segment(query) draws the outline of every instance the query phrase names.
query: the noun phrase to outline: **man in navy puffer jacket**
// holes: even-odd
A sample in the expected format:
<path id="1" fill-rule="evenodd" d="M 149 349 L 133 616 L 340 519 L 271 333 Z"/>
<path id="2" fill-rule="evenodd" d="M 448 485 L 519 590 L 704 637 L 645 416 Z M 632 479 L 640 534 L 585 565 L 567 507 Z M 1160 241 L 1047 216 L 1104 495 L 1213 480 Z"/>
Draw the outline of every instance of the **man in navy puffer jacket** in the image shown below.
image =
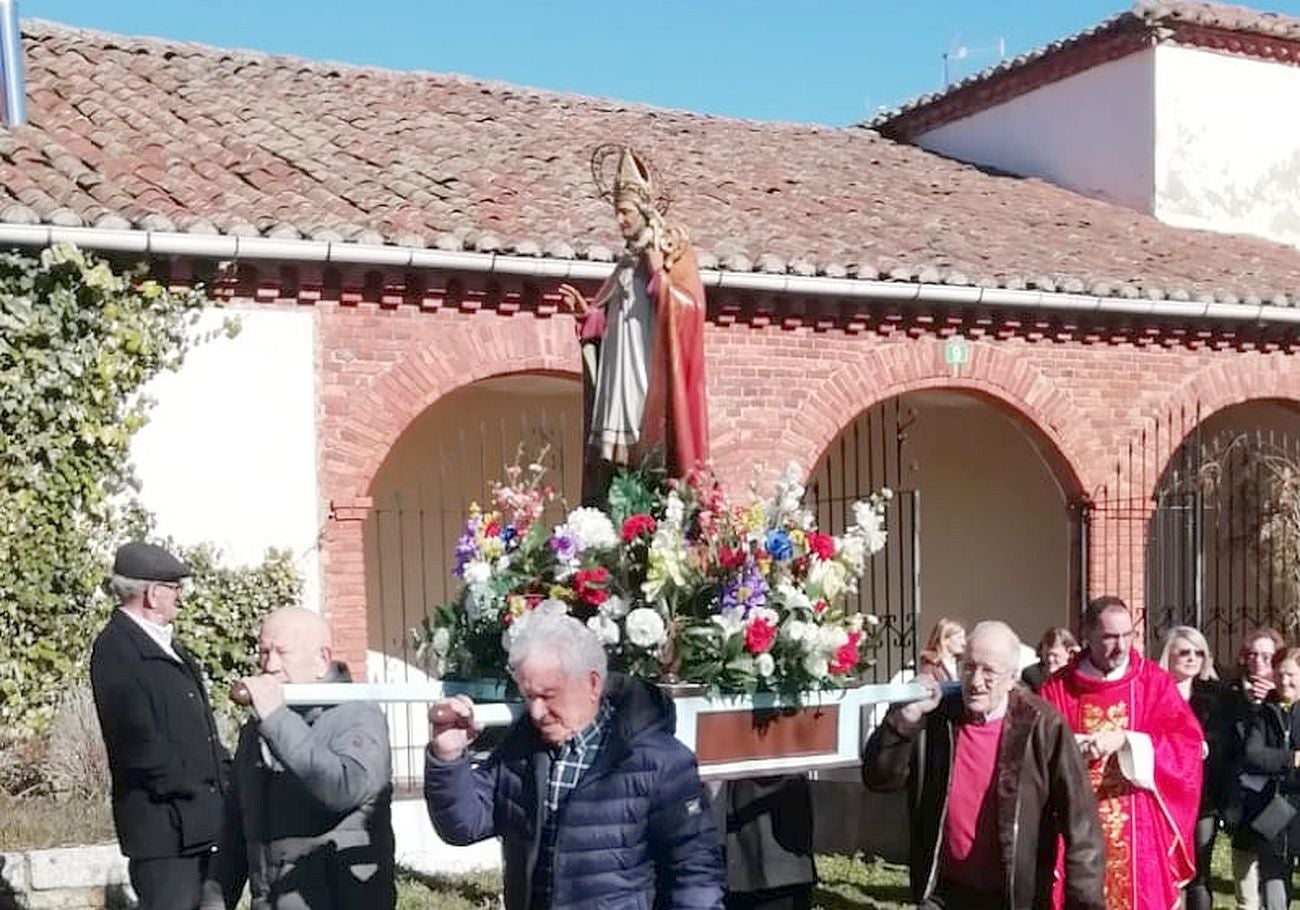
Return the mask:
<path id="1" fill-rule="evenodd" d="M 473 767 L 465 752 L 475 733 L 472 702 L 463 695 L 439 702 L 430 709 L 431 738 L 426 755 L 425 799 L 436 832 L 447 843 L 464 846 L 495 835 L 503 840 L 505 909 L 515 910 L 721 910 L 724 880 L 718 835 L 693 754 L 675 738 L 672 702 L 642 681 L 607 672 L 606 655 L 596 635 L 570 616 L 537 614 L 527 617 L 510 649 L 510 669 L 527 704 L 528 716 L 517 721 L 488 759 Z"/>

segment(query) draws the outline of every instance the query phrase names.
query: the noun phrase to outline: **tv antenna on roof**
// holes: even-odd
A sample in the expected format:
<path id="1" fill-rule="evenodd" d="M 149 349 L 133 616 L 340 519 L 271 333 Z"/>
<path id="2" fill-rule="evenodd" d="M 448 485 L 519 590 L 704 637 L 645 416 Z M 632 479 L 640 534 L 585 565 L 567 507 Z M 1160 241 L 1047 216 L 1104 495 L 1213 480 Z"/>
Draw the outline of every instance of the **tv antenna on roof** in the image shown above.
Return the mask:
<path id="1" fill-rule="evenodd" d="M 951 64 L 956 61 L 966 60 L 977 57 L 987 57 L 996 54 L 998 63 L 1006 57 L 1006 51 L 1005 38 L 999 37 L 994 45 L 972 47 L 961 43 L 959 35 L 953 42 L 949 49 L 942 53 L 942 86 L 945 90 L 952 82 L 951 73 Z"/>

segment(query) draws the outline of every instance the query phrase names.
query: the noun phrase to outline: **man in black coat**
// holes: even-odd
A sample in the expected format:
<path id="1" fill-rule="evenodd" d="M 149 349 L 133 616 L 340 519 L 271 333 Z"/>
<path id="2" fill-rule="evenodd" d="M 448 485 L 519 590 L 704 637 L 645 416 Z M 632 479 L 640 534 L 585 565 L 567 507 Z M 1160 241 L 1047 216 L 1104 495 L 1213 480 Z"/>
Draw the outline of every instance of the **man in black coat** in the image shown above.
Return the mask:
<path id="1" fill-rule="evenodd" d="M 110 585 L 120 605 L 94 643 L 91 659 L 91 681 L 111 771 L 113 814 L 121 850 L 129 858 L 129 874 L 143 910 L 196 910 L 209 859 L 217 847 L 223 803 L 223 773 L 228 757 L 221 745 L 199 667 L 192 656 L 172 636 L 172 623 L 179 610 L 181 581 L 191 574 L 187 565 L 158 546 L 132 541 L 117 551 Z"/>

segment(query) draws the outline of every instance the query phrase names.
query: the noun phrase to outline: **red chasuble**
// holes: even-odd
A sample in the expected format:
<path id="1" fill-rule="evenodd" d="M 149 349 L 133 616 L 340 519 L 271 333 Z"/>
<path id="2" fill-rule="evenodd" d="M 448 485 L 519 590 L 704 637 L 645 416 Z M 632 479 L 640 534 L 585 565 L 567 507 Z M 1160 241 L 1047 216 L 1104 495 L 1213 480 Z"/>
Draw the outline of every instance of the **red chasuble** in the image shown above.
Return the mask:
<path id="1" fill-rule="evenodd" d="M 647 395 L 638 449 L 644 452 L 662 446 L 666 449 L 668 476 L 682 477 L 703 466 L 708 458 L 708 428 L 703 343 L 706 312 L 705 298 L 693 247 L 687 244 L 672 265 L 651 277 L 648 291 L 655 303 L 655 326 Z"/>
<path id="2" fill-rule="evenodd" d="M 1153 767 L 1147 772 L 1154 782 L 1153 790 L 1140 786 L 1125 775 L 1118 753 L 1101 762 L 1089 763 L 1088 773 L 1097 798 L 1106 851 L 1105 896 L 1109 910 L 1169 910 L 1181 902 L 1181 888 L 1195 872 L 1194 829 L 1201 796 L 1203 734 L 1199 725 L 1169 674 L 1133 650 L 1126 673 L 1120 679 L 1106 680 L 1080 672 L 1077 661 L 1044 685 L 1041 696 L 1060 710 L 1076 734 L 1118 729 L 1148 734 L 1154 755 Z M 1062 907 L 1061 890 L 1058 886 L 1056 906 Z"/>

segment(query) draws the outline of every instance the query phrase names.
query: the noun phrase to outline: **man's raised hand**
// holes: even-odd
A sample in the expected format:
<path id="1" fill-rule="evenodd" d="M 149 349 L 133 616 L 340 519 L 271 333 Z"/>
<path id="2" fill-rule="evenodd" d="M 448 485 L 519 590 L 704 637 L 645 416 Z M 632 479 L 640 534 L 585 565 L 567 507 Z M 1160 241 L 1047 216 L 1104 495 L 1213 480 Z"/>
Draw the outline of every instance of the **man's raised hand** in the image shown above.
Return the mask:
<path id="1" fill-rule="evenodd" d="M 561 310 L 568 311 L 579 317 L 585 316 L 590 308 L 587 298 L 575 287 L 567 283 L 561 283 L 558 288 Z"/>
<path id="2" fill-rule="evenodd" d="M 429 710 L 430 736 L 430 747 L 435 757 L 443 761 L 454 761 L 460 758 L 481 729 L 474 723 L 474 703 L 465 695 L 458 695 L 433 703 Z"/>

